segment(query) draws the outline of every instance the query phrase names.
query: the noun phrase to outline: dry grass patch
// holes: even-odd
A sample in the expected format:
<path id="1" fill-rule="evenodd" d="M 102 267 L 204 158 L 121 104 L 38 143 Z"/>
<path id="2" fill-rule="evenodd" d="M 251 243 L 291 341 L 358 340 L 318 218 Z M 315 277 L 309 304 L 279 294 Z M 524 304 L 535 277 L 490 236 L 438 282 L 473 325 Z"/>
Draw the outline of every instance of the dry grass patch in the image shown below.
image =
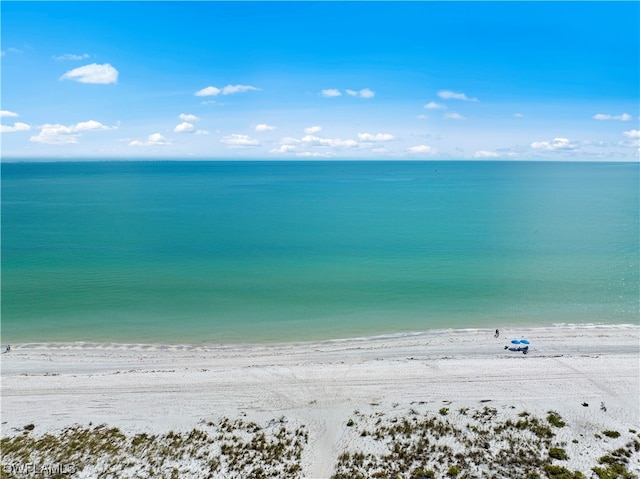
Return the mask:
<path id="1" fill-rule="evenodd" d="M 207 422 L 192 430 L 155 435 L 144 434 L 126 435 L 117 428 L 110 428 L 104 425 L 89 427 L 77 425 L 67 428 L 56 434 L 37 435 L 32 433 L 33 428 L 11 437 L 2 438 L 1 444 L 3 459 L 3 477 L 9 477 L 8 464 L 73 464 L 77 472 L 86 477 L 122 477 L 155 478 L 190 477 L 213 478 L 302 478 L 301 454 L 308 441 L 308 434 L 305 427 L 291 428 L 284 419 L 275 420 L 263 427 L 255 423 L 242 420 L 223 419 L 217 422 Z"/>

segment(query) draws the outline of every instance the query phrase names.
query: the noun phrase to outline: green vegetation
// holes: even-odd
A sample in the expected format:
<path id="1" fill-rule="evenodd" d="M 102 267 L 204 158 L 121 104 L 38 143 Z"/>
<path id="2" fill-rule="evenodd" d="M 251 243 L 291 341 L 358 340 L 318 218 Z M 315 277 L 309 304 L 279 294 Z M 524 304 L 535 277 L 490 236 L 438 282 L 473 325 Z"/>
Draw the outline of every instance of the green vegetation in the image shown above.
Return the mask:
<path id="1" fill-rule="evenodd" d="M 434 471 L 432 470 L 419 469 L 415 471 L 411 474 L 411 479 L 435 479 L 436 475 Z"/>
<path id="2" fill-rule="evenodd" d="M 309 437 L 305 428 L 289 429 L 284 420 L 273 421 L 265 428 L 241 419 L 233 421 L 225 418 L 217 423 L 209 422 L 190 431 L 178 432 L 171 431 L 161 435 L 149 435 L 145 433 L 128 436 L 116 428 L 109 428 L 105 425 L 84 427 L 78 425 L 64 429 L 58 434 L 47 434 L 38 437 L 30 434 L 31 428 L 16 436 L 3 438 L 0 443 L 3 456 L 3 463 L 72 464 L 86 475 L 93 477 L 142 477 L 165 478 L 193 476 L 193 468 L 199 470 L 197 477 L 254 478 L 302 478 L 301 455 Z M 0 477 L 9 477 L 7 471 L 2 469 Z"/>
<path id="3" fill-rule="evenodd" d="M 585 432 L 579 442 L 566 437 L 557 428 L 566 426 L 565 421 L 554 411 L 540 418 L 528 413 L 480 406 L 476 408 L 442 409 L 414 408 L 393 414 L 379 410 L 366 414 L 355 410 L 344 431 L 351 445 L 338 456 L 332 479 L 469 479 L 481 477 L 491 479 L 585 479 L 587 471 L 589 479 L 638 479 L 637 470 L 640 463 L 640 443 L 635 432 L 602 431 L 609 440 L 589 442 L 584 436 L 593 438 L 595 430 Z M 128 434 L 105 425 L 73 426 L 55 433 L 39 434 L 37 425 L 30 424 L 14 430 L 16 434 L 1 439 L 2 463 L 0 479 L 14 477 L 7 465 L 12 463 L 59 464 L 74 464 L 82 477 L 115 477 L 158 478 L 191 477 L 236 479 L 303 478 L 302 455 L 309 442 L 306 426 L 291 426 L 283 416 L 264 425 L 239 419 L 224 418 L 216 422 L 202 422 L 192 430 L 154 434 L 146 433 Z M 580 462 L 592 452 L 598 450 L 599 459 L 588 464 Z M 567 466 L 581 464 L 581 470 L 575 472 Z M 367 444 L 365 448 L 358 448 L 358 444 Z"/>
<path id="4" fill-rule="evenodd" d="M 585 465 L 581 470 L 572 470 L 557 461 L 569 461 L 575 453 L 578 440 L 573 440 L 574 450 L 565 449 L 566 444 L 556 437 L 557 429 L 568 425 L 557 412 L 550 411 L 543 419 L 527 412 L 500 413 L 494 408 L 485 406 L 476 408 L 461 408 L 443 413 L 445 408 L 419 413 L 414 409 L 407 415 L 386 416 L 380 413 L 373 413 L 369 416 L 360 415 L 354 434 L 368 426 L 366 437 L 368 447 L 363 451 L 354 445 L 339 456 L 332 479 L 373 478 L 398 479 L 468 479 L 482 477 L 493 479 L 587 479 L 586 472 L 595 465 L 588 477 L 600 479 L 638 479 L 628 471 L 629 460 L 636 451 L 634 441 L 640 451 L 640 443 L 634 439 L 627 447 L 612 451 L 598 464 Z M 584 447 L 591 447 L 588 441 L 583 440 Z"/>
<path id="5" fill-rule="evenodd" d="M 597 466 L 592 469 L 599 479 L 637 479 L 638 476 L 629 471 L 628 468 L 630 458 L 637 455 L 640 450 L 640 442 L 634 439 L 626 444 L 624 447 L 619 448 L 600 458 L 598 461 L 601 466 Z"/>
<path id="6" fill-rule="evenodd" d="M 453 478 L 457 477 L 460 473 L 460 468 L 456 465 L 451 465 L 447 471 L 447 476 Z"/>
<path id="7" fill-rule="evenodd" d="M 553 411 L 549 411 L 548 413 L 547 420 L 551 425 L 555 427 L 560 428 L 564 427 L 566 424 L 562 419 L 560 415 L 557 413 Z"/>
<path id="8" fill-rule="evenodd" d="M 572 472 L 564 467 L 555 465 L 551 465 L 547 464 L 544 469 L 546 474 L 549 479 L 586 479 L 584 475 L 578 471 Z"/>
<path id="9" fill-rule="evenodd" d="M 564 449 L 555 447 L 553 447 L 549 449 L 549 456 L 554 459 L 562 460 L 566 460 L 568 459 L 568 455 L 566 453 Z"/>

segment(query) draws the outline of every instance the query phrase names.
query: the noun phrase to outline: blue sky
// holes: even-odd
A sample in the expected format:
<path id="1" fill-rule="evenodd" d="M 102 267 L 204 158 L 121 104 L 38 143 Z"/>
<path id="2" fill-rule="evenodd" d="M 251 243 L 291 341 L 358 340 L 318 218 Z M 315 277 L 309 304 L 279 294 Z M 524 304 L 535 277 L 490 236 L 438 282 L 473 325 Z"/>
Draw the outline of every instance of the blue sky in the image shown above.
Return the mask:
<path id="1" fill-rule="evenodd" d="M 637 2 L 32 2 L 1 1 L 2 159 L 195 158 L 236 159 L 451 159 L 639 160 L 640 6 Z"/>

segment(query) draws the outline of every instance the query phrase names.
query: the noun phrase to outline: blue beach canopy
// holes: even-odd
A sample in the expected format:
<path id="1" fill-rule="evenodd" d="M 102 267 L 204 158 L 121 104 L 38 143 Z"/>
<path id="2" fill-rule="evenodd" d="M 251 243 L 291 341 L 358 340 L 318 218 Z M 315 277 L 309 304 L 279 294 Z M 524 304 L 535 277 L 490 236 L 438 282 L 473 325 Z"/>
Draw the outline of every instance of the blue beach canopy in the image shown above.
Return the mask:
<path id="1" fill-rule="evenodd" d="M 530 343 L 527 339 L 523 339 L 521 340 L 520 341 L 521 344 L 529 345 Z"/>
<path id="2" fill-rule="evenodd" d="M 511 342 L 513 344 L 520 344 L 520 340 L 514 339 L 512 339 Z"/>

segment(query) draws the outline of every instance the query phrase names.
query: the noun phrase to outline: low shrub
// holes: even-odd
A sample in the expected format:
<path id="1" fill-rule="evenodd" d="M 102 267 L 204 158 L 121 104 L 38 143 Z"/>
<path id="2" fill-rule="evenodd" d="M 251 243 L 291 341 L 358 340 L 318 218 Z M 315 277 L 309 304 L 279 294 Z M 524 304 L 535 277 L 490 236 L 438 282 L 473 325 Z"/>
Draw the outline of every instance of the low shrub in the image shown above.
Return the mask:
<path id="1" fill-rule="evenodd" d="M 568 460 L 568 456 L 563 448 L 553 447 L 549 449 L 549 456 L 554 459 L 563 460 Z"/>
<path id="2" fill-rule="evenodd" d="M 553 411 L 549 411 L 547 418 L 547 421 L 553 426 L 559 428 L 566 426 L 566 424 L 558 413 Z"/>

